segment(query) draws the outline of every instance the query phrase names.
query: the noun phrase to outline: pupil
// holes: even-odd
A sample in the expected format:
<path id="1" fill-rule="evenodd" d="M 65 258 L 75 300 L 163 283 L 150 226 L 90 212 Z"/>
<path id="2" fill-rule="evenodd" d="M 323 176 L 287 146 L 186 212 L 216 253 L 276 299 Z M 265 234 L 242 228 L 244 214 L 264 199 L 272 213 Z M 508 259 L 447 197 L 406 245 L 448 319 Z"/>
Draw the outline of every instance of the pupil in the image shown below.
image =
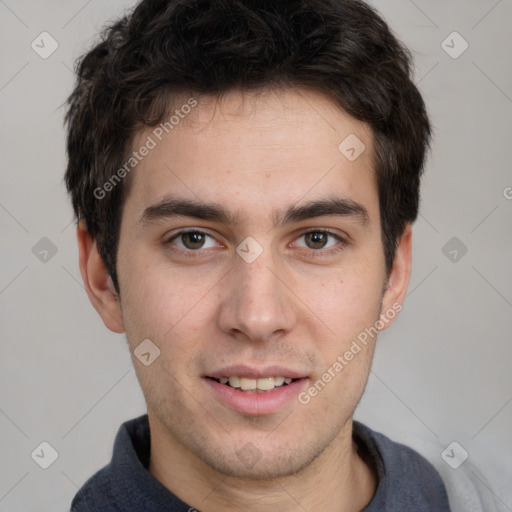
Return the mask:
<path id="1" fill-rule="evenodd" d="M 327 236 L 325 233 L 317 232 L 313 232 L 315 233 L 311 233 L 307 234 L 307 243 L 308 247 L 317 249 L 320 248 L 324 247 L 327 241 Z"/>
<path id="2" fill-rule="evenodd" d="M 187 233 L 183 235 L 184 239 L 184 245 L 191 249 L 196 249 L 201 248 L 204 242 L 204 236 L 202 233 L 194 232 L 190 232 L 192 233 Z"/>

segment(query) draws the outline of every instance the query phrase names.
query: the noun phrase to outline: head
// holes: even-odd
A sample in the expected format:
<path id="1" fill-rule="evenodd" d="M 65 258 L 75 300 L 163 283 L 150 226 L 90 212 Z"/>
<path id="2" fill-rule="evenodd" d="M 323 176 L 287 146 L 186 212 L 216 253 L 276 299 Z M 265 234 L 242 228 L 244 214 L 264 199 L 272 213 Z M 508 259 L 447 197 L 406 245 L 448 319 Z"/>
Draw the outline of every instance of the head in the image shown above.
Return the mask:
<path id="1" fill-rule="evenodd" d="M 380 321 L 380 328 L 390 325 L 406 292 L 410 269 L 410 227 L 418 212 L 420 178 L 431 131 L 423 100 L 410 78 L 410 56 L 374 10 L 358 0 L 269 1 L 265 0 L 173 1 L 145 1 L 104 31 L 102 40 L 78 62 L 76 86 L 69 99 L 67 184 L 79 224 L 81 269 L 89 296 L 109 329 L 126 333 L 132 352 L 147 338 L 161 353 L 149 367 L 133 356 L 153 426 L 206 465 L 235 476 L 271 477 L 305 468 L 328 447 L 350 421 L 367 379 L 376 337 L 354 344 L 360 334 Z M 329 370 L 335 376 L 305 405 L 294 399 L 273 410 L 239 410 L 220 396 L 217 381 L 226 374 L 286 373 L 295 375 L 294 393 L 305 392 Z M 257 450 L 259 464 L 249 464 L 239 452 L 250 443 Z M 394 308 L 393 317 L 381 320 Z M 345 352 L 356 354 L 346 361 Z"/>

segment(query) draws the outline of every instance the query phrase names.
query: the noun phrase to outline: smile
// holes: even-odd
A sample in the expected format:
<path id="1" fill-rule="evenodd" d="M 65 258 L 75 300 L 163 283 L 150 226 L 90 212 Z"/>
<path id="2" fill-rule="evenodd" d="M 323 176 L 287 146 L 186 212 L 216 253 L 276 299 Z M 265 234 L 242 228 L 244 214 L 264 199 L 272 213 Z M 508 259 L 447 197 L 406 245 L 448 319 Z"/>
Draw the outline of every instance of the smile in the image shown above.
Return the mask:
<path id="1" fill-rule="evenodd" d="M 204 376 L 202 380 L 206 385 L 214 403 L 217 402 L 235 412 L 245 415 L 269 415 L 277 412 L 287 406 L 291 406 L 294 402 L 298 403 L 298 394 L 306 389 L 310 380 L 305 372 L 296 371 L 280 366 L 269 366 L 257 369 L 243 365 L 237 365 L 220 369 Z"/>
<path id="2" fill-rule="evenodd" d="M 235 389 L 240 389 L 247 392 L 260 392 L 264 393 L 283 386 L 289 385 L 294 379 L 283 377 L 265 377 L 256 379 L 236 376 L 232 376 L 230 377 L 222 377 L 219 379 L 213 379 L 221 384 L 229 386 Z"/>

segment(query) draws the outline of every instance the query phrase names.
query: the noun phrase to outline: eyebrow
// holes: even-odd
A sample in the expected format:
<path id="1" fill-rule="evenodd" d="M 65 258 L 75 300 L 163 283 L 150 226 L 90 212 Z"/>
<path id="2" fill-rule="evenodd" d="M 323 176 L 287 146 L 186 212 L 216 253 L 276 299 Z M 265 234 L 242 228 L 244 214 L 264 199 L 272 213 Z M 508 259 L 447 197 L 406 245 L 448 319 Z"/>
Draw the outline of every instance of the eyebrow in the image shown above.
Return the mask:
<path id="1" fill-rule="evenodd" d="M 212 221 L 229 225 L 235 225 L 238 221 L 238 215 L 228 212 L 222 205 L 215 203 L 206 203 L 185 199 L 180 199 L 167 197 L 158 203 L 145 209 L 139 221 L 144 224 L 175 216 L 183 216 Z"/>
<path id="2" fill-rule="evenodd" d="M 333 216 L 352 217 L 359 221 L 363 226 L 368 226 L 370 218 L 367 210 L 362 204 L 346 198 L 331 198 L 323 200 L 312 201 L 302 205 L 293 205 L 288 207 L 285 211 L 274 216 L 274 220 L 275 224 L 279 225 L 306 220 L 312 218 L 324 216 Z"/>
<path id="3" fill-rule="evenodd" d="M 230 225 L 236 225 L 240 219 L 240 214 L 229 212 L 223 205 L 216 203 L 205 203 L 193 200 L 168 197 L 145 209 L 139 220 L 143 225 L 176 216 L 184 216 Z M 350 199 L 344 198 L 330 198 L 322 200 L 311 201 L 302 205 L 290 205 L 284 211 L 274 213 L 273 220 L 276 226 L 323 216 L 339 216 L 357 219 L 364 226 L 368 226 L 369 222 L 368 210 L 361 204 Z"/>

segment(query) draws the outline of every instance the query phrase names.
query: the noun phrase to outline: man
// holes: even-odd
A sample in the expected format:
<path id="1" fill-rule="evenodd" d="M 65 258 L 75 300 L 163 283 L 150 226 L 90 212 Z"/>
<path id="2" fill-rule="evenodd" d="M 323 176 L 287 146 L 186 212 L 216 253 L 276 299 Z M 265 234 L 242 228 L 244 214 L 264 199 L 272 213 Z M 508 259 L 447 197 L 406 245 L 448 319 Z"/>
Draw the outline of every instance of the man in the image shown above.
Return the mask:
<path id="1" fill-rule="evenodd" d="M 422 98 L 411 80 L 409 56 L 374 10 L 357 0 L 180 0 L 142 0 L 132 13 L 107 29 L 101 42 L 80 60 L 76 87 L 69 99 L 67 184 L 77 217 L 81 272 L 89 298 L 109 329 L 126 334 L 147 406 L 147 415 L 123 424 L 116 439 L 112 462 L 86 483 L 73 500 L 73 511 L 325 511 L 450 511 L 445 487 L 435 469 L 417 453 L 352 420 L 368 377 L 378 332 L 392 324 L 405 297 L 411 267 L 411 224 L 417 216 L 420 178 L 431 130 Z"/>

